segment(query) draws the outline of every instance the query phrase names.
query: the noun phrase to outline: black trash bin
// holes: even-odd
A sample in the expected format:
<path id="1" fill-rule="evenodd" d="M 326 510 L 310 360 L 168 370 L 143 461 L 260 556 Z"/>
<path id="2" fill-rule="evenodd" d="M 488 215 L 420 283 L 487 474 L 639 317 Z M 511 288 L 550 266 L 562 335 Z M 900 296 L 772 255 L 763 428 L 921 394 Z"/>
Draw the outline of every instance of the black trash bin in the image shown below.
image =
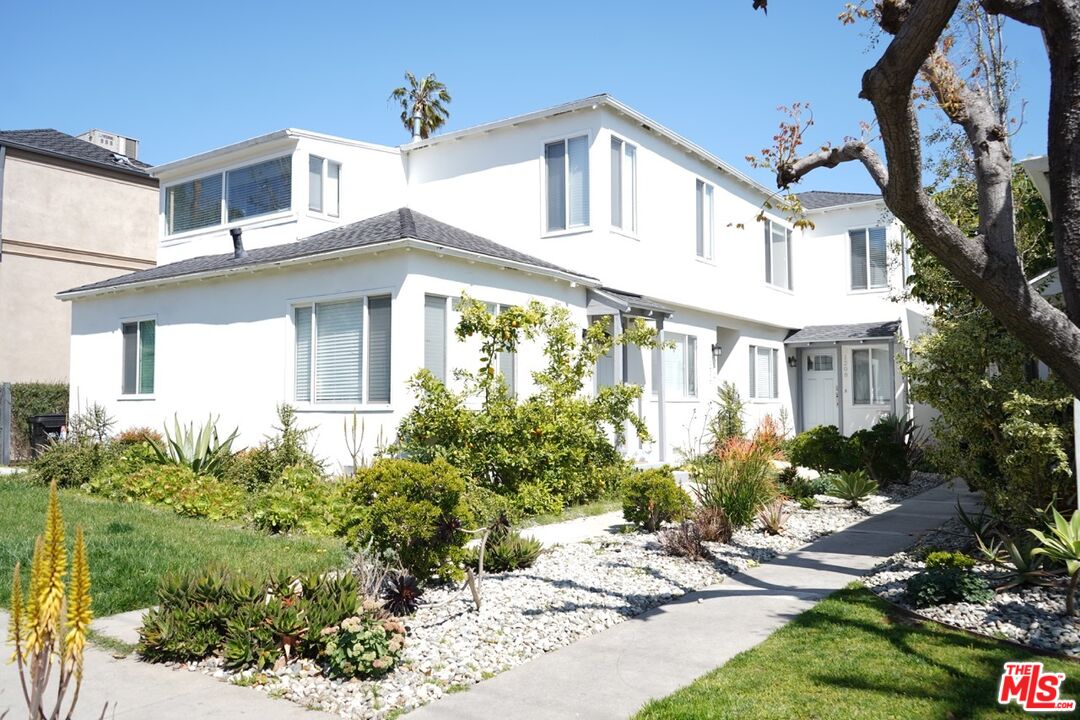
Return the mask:
<path id="1" fill-rule="evenodd" d="M 34 416 L 28 418 L 31 453 L 31 458 L 36 458 L 41 448 L 48 445 L 51 441 L 60 439 L 62 429 L 66 423 L 66 414 L 51 414 Z"/>

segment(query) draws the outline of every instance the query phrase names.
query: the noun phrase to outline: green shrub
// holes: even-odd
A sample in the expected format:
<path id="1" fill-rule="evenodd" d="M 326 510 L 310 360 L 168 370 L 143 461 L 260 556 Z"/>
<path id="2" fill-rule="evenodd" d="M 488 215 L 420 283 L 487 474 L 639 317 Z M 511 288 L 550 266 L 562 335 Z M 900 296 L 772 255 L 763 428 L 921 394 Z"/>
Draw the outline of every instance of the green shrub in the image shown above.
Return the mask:
<path id="1" fill-rule="evenodd" d="M 834 425 L 820 425 L 799 434 L 787 442 L 787 449 L 790 462 L 794 465 L 813 469 L 822 472 L 837 472 L 859 470 L 860 462 L 857 451 Z"/>
<path id="2" fill-rule="evenodd" d="M 558 495 L 553 493 L 544 486 L 538 483 L 525 483 L 518 487 L 517 491 L 512 498 L 512 505 L 518 514 L 525 517 L 546 514 L 554 514 L 560 512 L 564 506 L 563 499 Z"/>
<path id="3" fill-rule="evenodd" d="M 299 530 L 312 535 L 331 535 L 334 531 L 334 516 L 333 509 L 335 494 L 334 486 L 309 469 L 296 467 L 285 469 L 280 479 L 262 489 L 253 499 L 252 522 L 256 528 L 273 533 L 286 533 Z"/>
<path id="4" fill-rule="evenodd" d="M 718 445 L 733 437 L 743 437 L 746 432 L 743 416 L 746 402 L 742 400 L 736 384 L 726 381 L 717 388 L 717 398 L 713 403 L 716 407 L 716 411 L 709 424 L 709 431 L 713 445 Z"/>
<path id="5" fill-rule="evenodd" d="M 71 438 L 67 440 L 53 442 L 41 449 L 40 454 L 32 461 L 30 468 L 34 477 L 43 484 L 49 484 L 55 481 L 59 487 L 77 487 L 89 482 L 92 477 L 115 460 L 116 452 L 109 442 L 101 443 L 85 438 Z"/>
<path id="6" fill-rule="evenodd" d="M 405 628 L 397 619 L 385 617 L 374 605 L 366 604 L 358 615 L 347 617 L 338 624 L 325 628 L 322 632 L 325 639 L 324 656 L 332 678 L 374 678 L 385 674 L 393 668 L 405 643 Z"/>
<path id="7" fill-rule="evenodd" d="M 687 517 L 692 509 L 692 500 L 683 489 L 678 486 L 669 467 L 644 470 L 633 474 L 624 482 L 622 495 L 624 519 L 643 527 L 650 532 L 655 532 L 662 523 L 680 521 Z"/>
<path id="8" fill-rule="evenodd" d="M 12 383 L 11 390 L 12 454 L 15 459 L 28 459 L 31 451 L 28 418 L 37 415 L 68 414 L 69 386 L 65 383 Z"/>
<path id="9" fill-rule="evenodd" d="M 849 442 L 869 475 L 883 487 L 895 483 L 905 483 L 909 481 L 913 467 L 921 454 L 917 444 L 915 424 L 909 419 L 902 419 L 892 415 L 880 419 L 871 428 L 858 431 L 851 436 Z"/>
<path id="10" fill-rule="evenodd" d="M 840 473 L 828 476 L 830 484 L 828 495 L 847 501 L 852 508 L 857 507 L 879 488 L 877 484 L 864 470 L 859 470 Z"/>
<path id="11" fill-rule="evenodd" d="M 235 454 L 225 464 L 222 474 L 225 478 L 251 491 L 255 491 L 280 479 L 287 468 L 296 468 L 320 476 L 324 474 L 324 465 L 313 455 L 308 446 L 308 437 L 312 429 L 299 427 L 295 410 L 290 405 L 278 405 L 277 412 L 279 425 L 274 428 L 276 432 L 258 445 Z"/>
<path id="12" fill-rule="evenodd" d="M 813 497 L 820 494 L 826 494 L 830 488 L 830 483 L 825 475 L 812 479 L 796 475 L 785 481 L 783 474 L 780 479 L 779 488 L 782 493 L 795 500 L 800 500 Z"/>
<path id="13" fill-rule="evenodd" d="M 778 490 L 774 479 L 775 469 L 769 456 L 751 449 L 749 451 L 729 454 L 723 457 L 704 475 L 698 478 L 693 488 L 699 504 L 703 507 L 722 508 L 734 529 L 748 526 L 753 522 L 762 506 L 777 496 Z"/>
<path id="14" fill-rule="evenodd" d="M 523 536 L 512 529 L 500 526 L 495 528 L 490 534 L 485 545 L 484 556 L 484 572 L 502 573 L 531 567 L 539 557 L 543 550 L 542 544 L 535 539 Z M 475 570 L 479 570 L 479 547 L 470 548 L 466 563 Z"/>
<path id="15" fill-rule="evenodd" d="M 174 416 L 174 428 L 172 432 L 165 426 L 165 442 L 149 441 L 160 463 L 183 466 L 188 468 L 198 475 L 224 475 L 224 470 L 232 454 L 231 446 L 239 431 L 235 430 L 223 440 L 219 439 L 215 419 L 211 418 L 196 432 L 194 422 L 184 426 L 180 425 L 178 418 Z"/>
<path id="16" fill-rule="evenodd" d="M 462 531 L 472 526 L 474 521 L 464 500 L 465 482 L 460 473 L 445 461 L 438 459 L 429 464 L 397 459 L 381 459 L 368 468 L 360 468 L 354 477 L 342 481 L 339 499 L 340 516 L 338 530 L 356 548 L 370 541 L 379 552 L 394 551 L 407 570 L 422 580 L 437 575 L 444 579 L 457 579 L 462 574 L 459 565 L 465 557 L 464 545 L 469 537 Z"/>
<path id="17" fill-rule="evenodd" d="M 985 603 L 994 598 L 994 593 L 986 581 L 972 573 L 970 569 L 961 567 L 934 567 L 920 572 L 908 580 L 905 592 L 905 598 L 908 603 L 916 607 L 925 607 L 958 602 Z"/>
<path id="18" fill-rule="evenodd" d="M 486 527 L 503 518 L 511 523 L 515 523 L 522 519 L 523 515 L 516 505 L 508 498 L 493 491 L 488 488 L 471 483 L 467 483 L 467 487 L 463 498 L 469 513 L 478 527 Z"/>
<path id="19" fill-rule="evenodd" d="M 944 551 L 934 551 L 927 554 L 924 560 L 925 566 L 930 569 L 935 568 L 948 569 L 946 568 L 967 569 L 972 569 L 975 565 L 975 560 L 969 556 L 960 552 Z"/>
<path id="20" fill-rule="evenodd" d="M 243 518 L 247 510 L 247 497 L 243 490 L 214 477 L 196 475 L 190 468 L 180 465 L 148 465 L 130 474 L 118 466 L 96 475 L 84 486 L 89 492 L 124 502 L 135 502 L 168 507 L 181 516 L 204 518 L 215 520 Z"/>

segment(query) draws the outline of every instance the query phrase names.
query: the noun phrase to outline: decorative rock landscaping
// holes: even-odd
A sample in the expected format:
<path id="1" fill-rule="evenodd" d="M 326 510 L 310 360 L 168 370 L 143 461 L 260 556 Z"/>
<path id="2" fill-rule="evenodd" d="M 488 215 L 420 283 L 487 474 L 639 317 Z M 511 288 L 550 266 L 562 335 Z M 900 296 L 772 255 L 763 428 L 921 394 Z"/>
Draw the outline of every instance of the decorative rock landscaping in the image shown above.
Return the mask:
<path id="1" fill-rule="evenodd" d="M 1049 587 L 1024 586 L 997 593 L 987 605 L 963 602 L 918 609 L 918 613 L 931 619 L 992 637 L 1010 640 L 1035 647 L 1080 657 L 1080 619 L 1065 616 L 1065 580 L 1061 579 L 1057 585 Z M 967 543 L 967 532 L 958 520 L 951 520 L 936 531 L 923 535 L 912 548 L 891 557 L 863 582 L 879 596 L 906 607 L 904 592 L 907 580 L 925 567 L 921 559 L 924 548 L 945 549 L 962 549 Z M 979 564 L 974 570 L 992 584 L 1000 572 L 988 564 Z"/>
<path id="2" fill-rule="evenodd" d="M 599 632 L 647 610 L 723 580 L 725 576 L 760 563 L 867 517 L 894 508 L 899 500 L 922 492 L 942 482 L 939 476 L 917 473 L 912 482 L 885 495 L 874 495 L 856 510 L 833 498 L 819 495 L 819 509 L 803 510 L 795 503 L 787 502 L 788 517 L 783 535 L 771 536 L 756 528 L 737 531 L 729 545 L 707 544 L 714 557 L 711 562 L 694 562 L 664 554 L 655 535 L 631 530 L 550 549 L 530 569 L 485 577 L 482 587 L 482 609 L 477 613 L 468 594 L 449 589 L 428 590 L 420 610 L 406 621 L 409 633 L 401 664 L 382 679 L 341 681 L 325 678 L 317 666 L 307 661 L 295 662 L 268 673 L 229 673 L 215 661 L 188 665 L 189 670 L 205 672 L 234 683 L 255 686 L 271 695 L 339 714 L 343 718 L 378 718 L 392 712 L 414 708 L 577 640 Z"/>

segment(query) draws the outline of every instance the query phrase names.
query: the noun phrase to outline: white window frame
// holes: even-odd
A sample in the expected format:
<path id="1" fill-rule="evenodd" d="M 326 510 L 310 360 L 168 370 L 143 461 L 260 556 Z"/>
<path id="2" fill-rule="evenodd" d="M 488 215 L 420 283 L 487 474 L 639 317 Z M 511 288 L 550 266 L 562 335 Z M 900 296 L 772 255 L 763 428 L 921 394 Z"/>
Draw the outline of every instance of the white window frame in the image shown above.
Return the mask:
<path id="1" fill-rule="evenodd" d="M 715 218 L 716 186 L 703 178 L 695 178 L 695 209 L 694 213 L 695 231 L 695 252 L 697 259 L 709 262 L 715 261 Z M 697 248 L 698 196 L 700 192 L 701 200 L 700 209 L 702 213 L 701 219 L 703 236 L 701 252 L 699 253 Z"/>
<path id="2" fill-rule="evenodd" d="M 289 360 L 289 396 L 298 411 L 312 411 L 391 410 L 395 396 L 394 389 L 395 370 L 393 362 L 394 310 L 396 302 L 392 288 L 377 288 L 364 291 L 293 299 L 288 305 L 288 323 L 290 329 L 286 353 Z M 363 329 L 361 343 L 362 362 L 360 382 L 361 402 L 320 402 L 316 401 L 317 359 L 317 314 L 316 305 L 352 301 L 363 300 Z M 370 327 L 368 307 L 368 299 L 390 297 L 391 307 L 390 402 L 369 402 L 370 340 L 369 342 Z M 296 308 L 312 307 L 312 322 L 309 401 L 296 400 Z"/>
<path id="3" fill-rule="evenodd" d="M 167 241 L 249 224 L 259 222 L 264 222 L 293 214 L 296 204 L 295 181 L 296 169 L 293 165 L 293 154 L 287 153 L 261 158 L 244 160 L 215 171 L 194 174 L 162 186 L 160 190 L 160 204 L 163 240 Z M 290 162 L 290 206 L 284 209 L 247 217 L 233 221 L 228 221 L 228 173 L 262 163 L 287 158 Z M 174 233 L 171 229 L 168 204 L 168 189 L 213 176 L 221 176 L 221 194 L 219 199 L 220 217 L 217 223 L 203 227 Z"/>
<path id="4" fill-rule="evenodd" d="M 311 153 L 309 153 L 309 174 L 311 160 L 317 160 L 321 162 L 320 209 L 311 208 L 310 174 L 309 178 L 308 201 L 308 212 L 320 216 L 338 218 L 341 214 L 341 174 L 342 162 Z M 326 211 L 327 204 L 326 200 L 330 165 L 336 165 L 338 169 L 337 192 L 336 206 L 337 212 L 330 212 Z"/>
<path id="5" fill-rule="evenodd" d="M 541 233 L 543 237 L 554 237 L 592 231 L 593 210 L 592 195 L 592 163 L 591 153 L 593 141 L 593 133 L 589 130 L 581 130 L 542 140 L 540 146 L 540 169 L 541 173 L 540 194 L 541 199 L 540 210 Z M 569 141 L 581 137 L 586 139 L 586 163 L 588 179 L 585 191 L 588 199 L 588 222 L 576 225 L 570 225 L 570 193 L 569 170 L 570 156 L 568 146 Z M 566 146 L 564 165 L 565 179 L 564 196 L 565 229 L 548 229 L 548 195 L 547 146 L 560 142 Z"/>
<path id="6" fill-rule="evenodd" d="M 852 348 L 851 353 L 852 390 L 851 397 L 853 406 L 863 407 L 874 406 L 882 407 L 891 405 L 892 382 L 891 375 L 893 371 L 890 365 L 891 361 L 889 349 L 883 347 L 867 346 L 869 347 Z M 866 401 L 857 400 L 855 394 L 856 381 L 855 377 L 856 369 L 855 357 L 857 353 L 867 353 L 867 362 L 869 397 Z M 877 377 L 874 372 L 874 353 L 879 353 L 883 358 L 881 365 L 882 377 Z M 884 386 L 879 388 L 879 381 Z"/>
<path id="7" fill-rule="evenodd" d="M 853 227 L 847 229 L 847 250 L 846 254 L 848 273 L 848 289 L 850 293 L 877 293 L 889 291 L 889 251 L 888 228 L 880 225 Z M 883 284 L 875 286 L 872 282 L 870 250 L 870 230 L 882 230 L 885 234 L 885 279 Z M 854 288 L 854 277 L 852 273 L 851 233 L 862 232 L 865 255 L 865 265 L 867 285 L 865 288 Z"/>
<path id="8" fill-rule="evenodd" d="M 678 345 L 681 341 L 683 351 L 682 356 L 683 388 L 667 388 L 666 400 L 696 400 L 699 395 L 700 386 L 698 348 L 698 336 L 685 333 L 665 331 L 664 336 L 665 342 L 672 341 Z M 663 353 L 675 350 L 654 348 L 652 355 L 653 366 L 651 384 L 653 397 L 659 397 L 658 376 L 660 383 L 664 382 Z"/>
<path id="9" fill-rule="evenodd" d="M 779 386 L 780 376 L 779 363 L 780 353 L 779 348 L 765 345 L 751 344 L 749 348 L 749 390 L 748 397 L 752 400 L 757 401 L 774 402 L 779 400 Z M 756 359 L 759 351 L 768 351 L 770 355 L 770 395 L 758 396 L 756 386 Z"/>
<path id="10" fill-rule="evenodd" d="M 619 167 L 621 191 L 620 224 L 611 223 L 612 229 L 620 233 L 636 238 L 638 234 L 638 212 L 637 208 L 638 196 L 638 164 L 640 160 L 639 146 L 612 132 L 610 141 L 620 143 L 620 162 Z M 633 163 L 628 177 L 626 171 L 628 154 L 633 154 Z M 612 149 L 609 143 L 609 154 Z"/>
<path id="11" fill-rule="evenodd" d="M 119 400 L 154 400 L 158 386 L 158 363 L 157 344 L 158 316 L 155 314 L 121 318 L 119 325 L 119 329 L 121 348 L 121 372 Z M 142 360 L 140 349 L 140 344 L 142 332 L 140 322 L 153 321 L 155 326 L 154 341 L 154 391 L 150 393 L 142 393 L 137 389 L 141 386 Z M 135 393 L 124 393 L 124 342 L 123 327 L 128 324 L 136 324 L 136 370 L 135 383 L 136 389 Z"/>
<path id="12" fill-rule="evenodd" d="M 794 291 L 794 278 L 793 231 L 782 224 L 772 220 L 765 220 L 765 226 L 769 234 L 765 249 L 765 280 L 768 287 L 790 293 Z M 787 286 L 778 284 L 773 280 L 772 257 L 772 234 L 774 225 L 781 227 L 785 232 L 787 251 L 787 278 L 788 282 Z"/>

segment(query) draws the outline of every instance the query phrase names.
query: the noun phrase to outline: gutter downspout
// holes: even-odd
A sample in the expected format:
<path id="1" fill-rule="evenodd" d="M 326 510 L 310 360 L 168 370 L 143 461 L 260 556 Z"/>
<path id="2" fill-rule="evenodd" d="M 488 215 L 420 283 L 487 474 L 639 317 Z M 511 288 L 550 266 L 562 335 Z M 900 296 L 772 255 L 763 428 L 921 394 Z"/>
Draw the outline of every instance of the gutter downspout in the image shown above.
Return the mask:
<path id="1" fill-rule="evenodd" d="M 2 261 L 3 253 L 3 201 L 4 179 L 6 163 L 6 157 L 7 147 L 0 145 L 0 261 Z"/>
<path id="2" fill-rule="evenodd" d="M 653 374 L 659 378 L 657 391 L 658 397 L 658 427 L 659 459 L 661 463 L 666 462 L 667 457 L 666 443 L 667 439 L 666 424 L 666 397 L 663 367 L 663 347 L 657 355 L 659 359 L 659 368 L 655 369 Z M 656 321 L 658 340 L 662 345 L 665 339 L 664 326 L 664 318 L 661 314 Z"/>

